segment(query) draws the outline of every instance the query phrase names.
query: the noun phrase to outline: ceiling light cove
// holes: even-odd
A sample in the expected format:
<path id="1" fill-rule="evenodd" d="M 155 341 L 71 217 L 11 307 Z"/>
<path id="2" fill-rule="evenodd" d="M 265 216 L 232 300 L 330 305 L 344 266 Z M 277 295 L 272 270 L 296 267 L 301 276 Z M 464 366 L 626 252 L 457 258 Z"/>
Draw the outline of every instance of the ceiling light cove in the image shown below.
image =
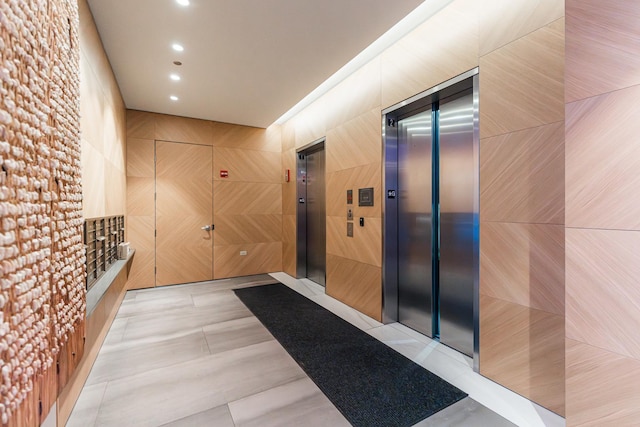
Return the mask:
<path id="1" fill-rule="evenodd" d="M 170 100 L 174 101 L 178 101 L 180 99 L 177 96 L 173 95 L 171 95 L 170 98 Z"/>
<path id="2" fill-rule="evenodd" d="M 181 77 L 179 75 L 175 74 L 170 74 L 170 79 L 174 81 L 180 81 L 181 79 Z"/>
<path id="3" fill-rule="evenodd" d="M 174 51 L 180 52 L 184 51 L 184 47 L 181 45 L 177 43 L 171 44 Z"/>
<path id="4" fill-rule="evenodd" d="M 177 3 L 182 6 L 189 6 L 190 2 L 189 0 L 176 0 L 176 4 Z"/>

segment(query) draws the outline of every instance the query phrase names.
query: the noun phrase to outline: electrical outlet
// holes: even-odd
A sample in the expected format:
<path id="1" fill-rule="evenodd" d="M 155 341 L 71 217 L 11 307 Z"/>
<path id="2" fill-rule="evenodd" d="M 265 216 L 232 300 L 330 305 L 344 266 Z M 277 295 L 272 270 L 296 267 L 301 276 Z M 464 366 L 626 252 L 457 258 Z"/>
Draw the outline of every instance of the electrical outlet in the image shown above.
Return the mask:
<path id="1" fill-rule="evenodd" d="M 240 250 L 240 256 L 245 256 L 247 255 L 247 251 L 246 250 L 242 250 L 241 252 Z"/>

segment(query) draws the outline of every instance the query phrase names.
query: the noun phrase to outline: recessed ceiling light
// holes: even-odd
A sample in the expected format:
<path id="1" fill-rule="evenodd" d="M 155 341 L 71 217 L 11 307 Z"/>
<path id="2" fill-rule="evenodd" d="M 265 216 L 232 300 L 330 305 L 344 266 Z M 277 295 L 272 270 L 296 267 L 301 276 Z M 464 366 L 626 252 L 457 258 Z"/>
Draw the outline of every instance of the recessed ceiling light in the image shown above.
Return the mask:
<path id="1" fill-rule="evenodd" d="M 172 101 L 178 101 L 179 98 L 177 96 L 173 95 L 171 95 L 170 98 Z"/>
<path id="2" fill-rule="evenodd" d="M 171 74 L 170 77 L 171 80 L 176 81 L 180 81 L 181 79 L 181 77 L 179 75 L 175 74 Z"/>
<path id="3" fill-rule="evenodd" d="M 177 3 L 182 6 L 189 6 L 190 2 L 189 0 L 176 0 Z"/>
<path id="4" fill-rule="evenodd" d="M 182 64 L 182 62 L 178 61 L 173 61 L 173 64 L 177 66 L 181 66 Z"/>
<path id="5" fill-rule="evenodd" d="M 181 45 L 177 43 L 174 43 L 172 46 L 173 50 L 180 52 L 184 51 L 184 47 Z"/>

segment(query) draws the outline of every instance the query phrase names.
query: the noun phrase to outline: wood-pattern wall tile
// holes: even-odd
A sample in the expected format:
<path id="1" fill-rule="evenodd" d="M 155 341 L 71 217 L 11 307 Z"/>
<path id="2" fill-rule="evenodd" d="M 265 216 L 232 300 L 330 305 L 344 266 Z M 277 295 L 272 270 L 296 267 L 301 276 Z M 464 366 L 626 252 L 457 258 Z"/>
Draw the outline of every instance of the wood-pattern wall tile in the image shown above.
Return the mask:
<path id="1" fill-rule="evenodd" d="M 226 123 L 212 122 L 213 134 L 213 144 L 217 147 L 224 147 L 251 150 L 281 152 L 282 143 L 281 138 L 281 127 L 276 125 L 271 126 L 267 129 L 235 125 Z"/>
<path id="2" fill-rule="evenodd" d="M 127 138 L 127 167 L 126 171 L 128 177 L 142 177 L 153 178 L 155 175 L 155 168 L 154 153 L 155 149 L 153 140 L 147 139 Z"/>
<path id="3" fill-rule="evenodd" d="M 128 290 L 136 289 L 151 288 L 155 286 L 155 251 L 136 251 L 132 264 L 127 285 Z"/>
<path id="4" fill-rule="evenodd" d="M 548 124 L 564 120 L 564 19 L 560 19 L 480 58 L 480 136 L 484 138 Z"/>
<path id="5" fill-rule="evenodd" d="M 282 234 L 283 246 L 283 271 L 296 278 L 297 270 L 297 254 L 296 249 L 297 245 L 296 224 L 296 215 L 285 215 L 283 217 L 283 230 Z"/>
<path id="6" fill-rule="evenodd" d="M 564 0 L 493 0 L 483 3 L 480 9 L 479 25 L 480 31 L 480 56 L 484 55 L 550 23 L 564 16 Z"/>
<path id="7" fill-rule="evenodd" d="M 297 277 L 297 270 L 296 247 L 296 242 L 283 242 L 283 271 L 293 277 Z"/>
<path id="8" fill-rule="evenodd" d="M 382 107 L 386 108 L 478 66 L 478 27 L 477 12 L 478 2 L 473 0 L 456 0 L 440 11 L 426 22 L 382 53 L 381 59 L 382 97 Z"/>
<path id="9" fill-rule="evenodd" d="M 282 228 L 283 228 L 282 235 L 282 240 L 285 242 L 290 242 L 294 243 L 297 241 L 296 228 L 296 215 L 283 215 L 283 219 Z"/>
<path id="10" fill-rule="evenodd" d="M 637 106 L 640 95 L 640 85 L 630 88 L 572 103 L 567 104 L 566 141 L 566 216 L 567 226 L 576 227 L 640 230 L 640 201 L 634 196 L 640 183 L 640 146 L 637 135 L 640 134 L 640 123 Z"/>
<path id="11" fill-rule="evenodd" d="M 105 207 L 104 216 L 124 215 L 126 211 L 127 193 L 127 178 L 122 170 L 121 170 L 110 162 L 105 162 L 105 179 L 108 187 L 105 193 Z"/>
<path id="12" fill-rule="evenodd" d="M 292 122 L 295 127 L 295 148 L 303 147 L 326 136 L 326 126 L 327 116 L 332 106 L 326 97 L 323 97 L 313 103 L 297 115 Z"/>
<path id="13" fill-rule="evenodd" d="M 552 124 L 481 140 L 480 149 L 480 215 L 482 221 L 524 222 L 563 224 L 565 211 L 564 176 L 565 155 L 564 144 L 564 121 Z"/>
<path id="14" fill-rule="evenodd" d="M 275 184 L 250 183 L 234 182 L 214 181 L 214 215 L 221 214 L 282 214 L 282 187 L 281 183 Z"/>
<path id="15" fill-rule="evenodd" d="M 134 289 L 151 287 L 155 287 L 155 219 L 153 215 L 151 216 L 127 216 L 126 221 L 126 239 L 136 251 L 132 263 L 127 285 L 127 289 Z"/>
<path id="16" fill-rule="evenodd" d="M 205 211 L 211 213 L 211 187 L 207 188 L 203 187 L 195 189 L 191 182 L 183 182 L 177 181 L 169 177 L 162 178 L 158 177 L 156 183 L 157 193 L 166 195 L 163 197 L 158 197 L 155 204 L 156 214 L 157 217 L 163 216 L 170 217 L 177 219 L 183 216 L 188 215 L 199 217 L 202 216 L 202 223 L 205 224 L 210 221 L 210 216 L 204 216 Z"/>
<path id="17" fill-rule="evenodd" d="M 161 114 L 156 114 L 156 128 L 155 139 L 173 142 L 180 142 L 207 145 L 213 145 L 213 126 L 211 121 L 188 118 Z"/>
<path id="18" fill-rule="evenodd" d="M 381 164 L 382 152 L 382 129 L 380 109 L 378 108 L 349 121 L 328 132 L 325 144 L 326 156 L 326 172 L 348 169 L 358 166 L 367 165 L 373 163 Z"/>
<path id="19" fill-rule="evenodd" d="M 380 123 L 381 99 L 381 66 L 380 57 L 378 56 L 348 77 L 326 95 L 328 99 L 328 104 L 332 106 L 327 112 L 326 127 L 328 131 L 372 110 L 377 110 L 378 120 Z"/>
<path id="20" fill-rule="evenodd" d="M 152 140 L 156 139 L 156 114 L 137 110 L 127 110 L 126 114 L 127 134 L 127 138 L 151 139 Z"/>
<path id="21" fill-rule="evenodd" d="M 576 229 L 567 229 L 567 268 L 566 301 L 567 337 L 623 355 L 640 359 L 640 338 L 637 318 L 640 311 L 640 288 L 637 281 L 640 276 L 640 264 L 637 259 L 640 252 L 640 232 L 632 231 Z"/>
<path id="22" fill-rule="evenodd" d="M 132 216 L 153 216 L 155 213 L 155 204 L 154 200 L 155 188 L 155 180 L 152 178 L 148 178 L 128 177 L 126 187 L 127 215 Z"/>
<path id="23" fill-rule="evenodd" d="M 381 167 L 380 163 L 372 163 L 372 164 L 361 166 L 354 168 L 331 173 L 327 173 L 326 186 L 327 190 L 326 195 L 326 211 L 328 216 L 341 216 L 346 218 L 347 208 L 352 208 L 355 217 L 381 217 L 382 193 L 382 186 Z M 374 206 L 370 207 L 366 207 L 358 206 L 358 189 L 374 187 Z M 346 205 L 346 193 L 349 189 L 353 190 L 354 204 L 350 205 Z"/>
<path id="24" fill-rule="evenodd" d="M 282 241 L 282 215 L 277 214 L 267 215 L 257 215 L 217 214 L 215 218 L 214 241 L 216 246 L 230 245 L 248 243 L 277 242 Z"/>
<path id="25" fill-rule="evenodd" d="M 326 265 L 326 293 L 331 296 L 365 314 L 376 320 L 381 321 L 382 305 L 382 275 L 381 268 L 330 254 L 327 254 Z"/>
<path id="26" fill-rule="evenodd" d="M 536 224 L 500 223 L 481 223 L 480 230 L 481 249 L 480 254 L 480 293 L 514 303 L 564 316 L 565 312 L 565 265 L 564 261 L 565 251 L 565 237 L 564 226 Z"/>
<path id="27" fill-rule="evenodd" d="M 200 230 L 200 226 L 208 223 L 208 221 L 188 218 L 185 223 L 183 216 L 173 214 L 163 215 L 157 214 L 156 219 L 156 226 L 157 232 L 155 256 L 157 269 L 155 285 L 160 286 L 212 280 L 213 276 L 213 249 L 211 233 Z M 206 217 L 210 212 L 203 211 L 201 217 Z"/>
<path id="28" fill-rule="evenodd" d="M 181 179 L 185 180 L 192 176 L 196 178 L 204 180 L 211 177 L 212 163 L 211 159 L 213 148 L 200 145 L 167 142 L 159 140 L 156 144 L 156 179 Z M 208 160 L 199 163 L 192 160 L 200 157 Z"/>
<path id="29" fill-rule="evenodd" d="M 80 49 L 81 53 L 87 56 L 88 62 L 95 70 L 102 69 L 111 70 L 111 66 L 103 48 L 101 39 L 93 18 L 89 19 L 91 13 L 88 4 L 84 1 L 78 1 L 79 16 L 87 18 L 85 19 L 80 19 L 79 35 Z"/>
<path id="30" fill-rule="evenodd" d="M 273 152 L 226 148 L 222 147 L 214 147 L 213 164 L 214 180 L 251 182 L 268 183 L 282 183 L 282 154 Z M 219 174 L 219 170 L 228 170 L 228 178 L 221 178 Z"/>
<path id="31" fill-rule="evenodd" d="M 381 236 L 382 225 L 381 218 L 364 218 L 365 226 L 360 228 L 357 217 L 354 222 L 354 230 L 353 237 L 347 237 L 347 226 L 346 213 L 342 216 L 338 217 L 328 216 L 326 223 L 326 242 L 327 254 L 331 254 L 380 267 L 382 264 L 382 234 Z"/>
<path id="32" fill-rule="evenodd" d="M 640 386 L 638 380 L 640 376 L 640 361 L 579 342 L 567 338 L 566 343 L 566 386 L 567 400 L 566 421 L 568 426 L 632 426 L 637 425 L 640 414 Z"/>
<path id="33" fill-rule="evenodd" d="M 131 242 L 131 247 L 137 251 L 151 251 L 155 250 L 155 220 L 153 216 L 128 216 L 126 219 L 126 225 L 125 229 L 127 241 Z"/>
<path id="34" fill-rule="evenodd" d="M 292 121 L 288 121 L 288 122 L 281 126 L 282 142 L 282 151 L 285 152 L 292 149 L 295 149 L 295 127 Z"/>
<path id="35" fill-rule="evenodd" d="M 111 163 L 124 174 L 126 171 L 126 136 L 124 132 L 125 127 L 119 128 L 120 121 L 119 112 L 111 101 L 105 101 L 105 108 L 102 120 L 104 124 L 103 145 L 103 152 L 106 161 Z M 121 122 L 124 125 L 124 121 Z"/>
<path id="36" fill-rule="evenodd" d="M 237 245 L 217 246 L 214 247 L 214 278 L 216 279 L 282 271 L 282 242 L 272 242 L 270 243 L 253 243 Z M 247 256 L 239 256 L 241 250 L 247 250 Z"/>
<path id="37" fill-rule="evenodd" d="M 566 100 L 570 102 L 640 84 L 640 57 L 637 53 L 640 40 L 640 30 L 638 26 L 640 19 L 640 3 L 624 0 L 610 0 L 606 2 L 594 0 L 566 0 L 566 18 L 567 22 L 566 41 Z"/>
<path id="38" fill-rule="evenodd" d="M 82 140 L 91 144 L 98 152 L 103 153 L 105 142 L 104 138 L 105 126 L 103 119 L 105 113 L 106 107 L 104 100 L 104 96 L 100 82 L 96 76 L 89 60 L 85 54 L 81 53 L 80 70 L 80 88 L 82 96 L 80 98 L 80 130 Z"/>
<path id="39" fill-rule="evenodd" d="M 297 169 L 297 162 L 295 149 L 290 149 L 282 153 L 283 171 L 287 169 L 289 170 L 290 178 L 290 182 L 283 182 L 282 186 L 283 208 L 283 214 L 288 215 L 295 215 L 297 210 L 297 185 L 296 181 Z"/>
<path id="40" fill-rule="evenodd" d="M 103 155 L 84 139 L 82 140 L 81 161 L 83 184 L 82 192 L 83 194 L 83 217 L 90 218 L 104 216 L 106 204 L 105 171 L 105 163 Z"/>
<path id="41" fill-rule="evenodd" d="M 563 416 L 565 408 L 565 396 L 564 317 L 550 313 L 533 309 L 501 300 L 481 295 L 480 306 L 480 373 L 485 376 Z"/>

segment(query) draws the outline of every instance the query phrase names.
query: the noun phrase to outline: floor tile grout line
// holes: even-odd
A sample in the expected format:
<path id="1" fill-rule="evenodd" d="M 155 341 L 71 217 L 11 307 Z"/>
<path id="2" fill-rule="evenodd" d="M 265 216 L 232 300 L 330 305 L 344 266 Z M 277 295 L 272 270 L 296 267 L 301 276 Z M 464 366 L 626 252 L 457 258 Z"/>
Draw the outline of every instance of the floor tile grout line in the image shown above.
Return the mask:
<path id="1" fill-rule="evenodd" d="M 201 332 L 204 340 L 207 346 L 207 349 L 210 355 L 212 355 L 211 346 L 210 348 L 209 342 L 206 336 L 206 334 L 204 330 L 204 325 L 201 329 Z"/>
<path id="2" fill-rule="evenodd" d="M 98 404 L 93 425 L 94 427 L 97 425 L 100 412 L 102 408 L 102 405 L 104 401 L 104 397 L 106 394 L 107 389 L 110 383 L 110 381 L 106 381 L 106 383 L 101 395 L 99 404 Z M 73 411 L 73 409 L 71 413 L 72 415 Z"/>

